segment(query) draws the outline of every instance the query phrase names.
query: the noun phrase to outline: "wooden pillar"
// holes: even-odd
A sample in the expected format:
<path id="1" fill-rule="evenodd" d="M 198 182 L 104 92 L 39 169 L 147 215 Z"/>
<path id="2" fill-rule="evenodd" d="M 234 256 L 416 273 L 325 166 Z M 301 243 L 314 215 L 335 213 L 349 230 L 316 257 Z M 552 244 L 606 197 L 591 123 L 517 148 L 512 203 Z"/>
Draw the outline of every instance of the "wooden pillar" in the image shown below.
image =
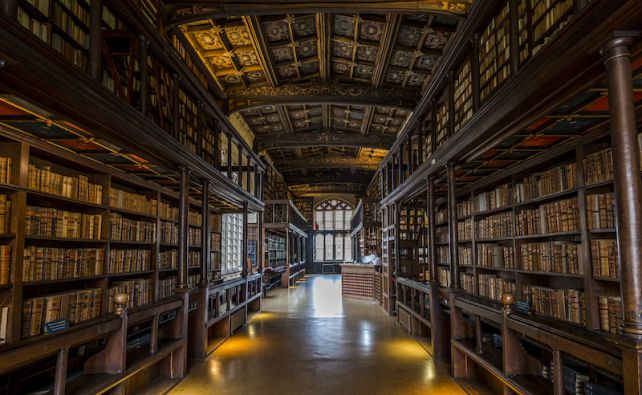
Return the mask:
<path id="1" fill-rule="evenodd" d="M 96 0 L 91 2 L 90 7 L 90 21 L 88 67 L 91 78 L 102 83 L 102 0 Z"/>
<path id="2" fill-rule="evenodd" d="M 449 238 L 451 286 L 453 288 L 459 288 L 459 276 L 458 253 L 458 243 L 456 197 L 455 168 L 455 162 L 449 162 L 447 166 L 448 194 L 448 220 Z"/>
<path id="3" fill-rule="evenodd" d="M 435 209 L 434 200 L 434 178 L 430 177 L 427 181 L 427 201 L 426 208 L 428 227 L 427 238 L 427 242 L 429 254 L 430 274 L 431 282 L 438 284 L 437 261 L 435 240 L 435 218 L 434 207 Z"/>
<path id="4" fill-rule="evenodd" d="M 480 43 L 480 36 L 478 33 L 474 33 L 471 39 L 472 54 L 471 55 L 471 79 L 472 91 L 473 111 L 476 112 L 480 105 L 480 65 L 479 61 Z"/>
<path id="5" fill-rule="evenodd" d="M 221 133 L 219 129 L 219 122 L 215 117 L 213 120 L 214 124 L 213 131 L 214 137 L 213 135 L 214 144 L 213 153 L 214 151 L 213 160 L 213 164 L 215 168 L 220 170 L 221 162 L 221 143 L 220 139 L 221 137 Z"/>
<path id="6" fill-rule="evenodd" d="M 258 270 L 261 274 L 263 270 L 264 260 L 264 232 L 263 225 L 264 219 L 263 217 L 265 212 L 261 211 L 257 215 L 258 219 L 257 224 L 258 228 L 257 247 L 257 259 Z"/>
<path id="7" fill-rule="evenodd" d="M 242 219 L 243 223 L 242 238 L 241 254 L 242 264 L 242 269 L 241 273 L 242 277 L 247 277 L 248 273 L 248 267 L 247 263 L 248 253 L 248 203 L 243 201 L 243 212 Z"/>
<path id="8" fill-rule="evenodd" d="M 264 186 L 263 188 L 264 182 L 264 172 L 259 172 L 259 198 L 260 200 L 264 200 Z"/>
<path id="9" fill-rule="evenodd" d="M 148 41 L 145 37 L 141 35 L 140 38 L 140 85 L 140 110 L 143 115 L 147 116 L 149 96 L 149 91 L 148 64 L 147 60 L 148 54 Z M 93 1 L 92 4 L 93 7 Z"/>
<path id="10" fill-rule="evenodd" d="M 383 197 L 387 196 L 390 192 L 390 177 L 389 162 L 390 161 L 386 162 L 382 170 L 384 177 L 383 182 L 385 185 L 384 192 L 381 197 Z"/>
<path id="11" fill-rule="evenodd" d="M 211 251 L 211 236 L 209 202 L 210 195 L 209 190 L 210 184 L 209 180 L 202 180 L 202 202 L 201 213 L 202 217 L 201 232 L 201 284 L 206 287 L 208 283 L 208 267 Z M 204 289 L 203 292 L 207 292 Z"/>
<path id="12" fill-rule="evenodd" d="M 189 200 L 189 181 L 190 169 L 183 166 L 179 168 L 180 172 L 180 185 L 179 208 L 179 248 L 177 289 L 188 289 L 188 246 L 189 230 L 188 226 Z"/>
<path id="13" fill-rule="evenodd" d="M 520 52 L 519 43 L 519 29 L 518 22 L 519 24 L 518 7 L 518 0 L 509 0 L 509 35 L 510 57 L 511 75 L 516 75 L 519 69 L 520 61 L 519 50 Z"/>
<path id="14" fill-rule="evenodd" d="M 18 9 L 18 0 L 2 0 L 0 3 L 0 12 L 3 16 L 8 17 L 13 19 L 17 19 Z"/>
<path id="15" fill-rule="evenodd" d="M 54 378 L 53 395 L 64 395 L 66 392 L 67 370 L 68 364 L 68 356 L 69 348 L 63 348 L 58 351 L 55 369 Z"/>
<path id="16" fill-rule="evenodd" d="M 613 154 L 617 221 L 618 251 L 621 270 L 621 285 L 624 323 L 621 329 L 623 334 L 642 339 L 642 208 L 640 204 L 642 193 L 640 181 L 640 157 L 637 146 L 637 133 L 635 112 L 633 106 L 633 88 L 629 48 L 634 42 L 633 37 L 618 37 L 607 44 L 603 49 L 607 74 L 612 147 Z"/>

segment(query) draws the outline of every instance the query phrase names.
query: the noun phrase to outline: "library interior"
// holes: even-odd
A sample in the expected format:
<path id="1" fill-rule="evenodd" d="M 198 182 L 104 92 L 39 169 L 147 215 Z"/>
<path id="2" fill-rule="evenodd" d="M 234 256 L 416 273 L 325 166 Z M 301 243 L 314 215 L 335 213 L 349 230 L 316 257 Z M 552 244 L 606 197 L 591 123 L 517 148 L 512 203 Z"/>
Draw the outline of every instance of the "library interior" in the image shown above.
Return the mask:
<path id="1" fill-rule="evenodd" d="M 0 0 L 0 394 L 352 394 L 469 394 L 642 395 L 642 2 L 635 0 Z"/>

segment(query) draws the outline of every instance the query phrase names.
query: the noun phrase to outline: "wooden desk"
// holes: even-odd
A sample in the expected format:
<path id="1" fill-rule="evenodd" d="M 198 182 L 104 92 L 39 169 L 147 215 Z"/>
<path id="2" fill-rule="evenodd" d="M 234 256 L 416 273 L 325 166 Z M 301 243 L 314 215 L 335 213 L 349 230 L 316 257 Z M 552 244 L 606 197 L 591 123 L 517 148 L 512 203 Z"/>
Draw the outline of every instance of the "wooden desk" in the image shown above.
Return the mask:
<path id="1" fill-rule="evenodd" d="M 344 297 L 360 298 L 365 299 L 374 299 L 374 279 L 376 267 L 375 265 L 367 264 L 359 264 L 345 263 L 340 265 L 341 267 L 342 283 L 342 293 Z"/>

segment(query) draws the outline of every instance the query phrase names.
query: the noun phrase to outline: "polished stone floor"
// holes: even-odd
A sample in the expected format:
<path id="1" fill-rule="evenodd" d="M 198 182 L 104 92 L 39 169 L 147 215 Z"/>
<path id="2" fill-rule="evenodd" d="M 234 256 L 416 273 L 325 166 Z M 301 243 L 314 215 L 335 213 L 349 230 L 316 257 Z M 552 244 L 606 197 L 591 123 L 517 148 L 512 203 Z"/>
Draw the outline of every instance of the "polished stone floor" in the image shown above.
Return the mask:
<path id="1" fill-rule="evenodd" d="M 394 319 L 386 316 L 375 302 L 342 298 L 340 277 L 335 275 L 312 275 L 289 289 L 272 290 L 264 301 L 262 313 L 255 315 L 248 325 L 218 348 L 206 361 L 197 363 L 191 368 L 188 377 L 173 390 L 171 394 L 225 394 L 248 395 L 273 394 L 277 395 L 302 394 L 458 394 L 464 392 L 449 376 L 447 366 L 433 360 L 419 343 L 404 332 Z"/>

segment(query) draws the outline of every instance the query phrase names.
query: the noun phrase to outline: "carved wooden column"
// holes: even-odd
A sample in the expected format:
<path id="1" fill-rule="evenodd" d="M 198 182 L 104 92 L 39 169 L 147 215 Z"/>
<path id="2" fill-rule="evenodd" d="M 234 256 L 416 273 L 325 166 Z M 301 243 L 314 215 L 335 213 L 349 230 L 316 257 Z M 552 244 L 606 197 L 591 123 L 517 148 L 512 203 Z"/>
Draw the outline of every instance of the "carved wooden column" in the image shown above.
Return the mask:
<path id="1" fill-rule="evenodd" d="M 459 276 L 458 253 L 457 211 L 456 206 L 457 202 L 456 197 L 455 168 L 455 162 L 451 162 L 447 164 L 448 196 L 448 219 L 449 239 L 451 282 L 451 288 L 459 288 Z"/>
<path id="2" fill-rule="evenodd" d="M 400 233 L 400 220 L 401 206 L 400 202 L 394 203 L 394 218 L 395 224 L 394 222 L 395 232 L 395 261 L 394 270 L 392 274 L 397 277 L 399 267 L 400 253 L 400 240 L 401 242 Z"/>
<path id="3" fill-rule="evenodd" d="M 417 163 L 417 167 L 419 167 L 423 164 L 424 158 L 424 131 L 422 126 L 420 125 L 417 130 L 418 134 L 418 148 Z"/>
<path id="4" fill-rule="evenodd" d="M 241 273 L 242 277 L 247 277 L 248 273 L 248 267 L 247 263 L 248 253 L 248 203 L 243 201 L 243 209 L 242 220 L 243 224 L 242 235 L 241 257 L 242 261 L 242 269 Z"/>
<path id="5" fill-rule="evenodd" d="M 89 73 L 92 79 L 102 82 L 102 28 L 102 0 L 96 0 L 91 2 L 90 7 L 90 21 L 88 67 Z M 141 86 L 145 85 L 143 82 Z"/>
<path id="6" fill-rule="evenodd" d="M 178 270 L 177 289 L 188 289 L 188 252 L 189 230 L 188 226 L 189 202 L 189 182 L 190 170 L 186 167 L 180 167 L 180 185 L 179 208 L 179 229 Z"/>
<path id="7" fill-rule="evenodd" d="M 642 193 L 640 182 L 640 157 L 637 146 L 637 135 L 636 120 L 633 105 L 633 89 L 629 47 L 635 40 L 631 37 L 617 37 L 602 48 L 607 71 L 609 106 L 614 169 L 617 220 L 618 251 L 621 270 L 621 285 L 624 323 L 621 329 L 623 334 L 642 339 L 642 208 L 640 204 Z"/>
<path id="8" fill-rule="evenodd" d="M 0 3 L 0 12 L 3 16 L 8 17 L 13 19 L 17 19 L 18 7 L 18 0 L 2 0 Z"/>
<path id="9" fill-rule="evenodd" d="M 436 115 L 437 111 L 437 104 L 435 99 L 433 98 L 431 102 L 431 118 L 430 120 L 431 130 L 430 132 L 432 136 L 431 139 L 431 151 L 433 154 L 436 150 L 437 146 L 437 133 L 436 135 L 437 123 Z"/>

